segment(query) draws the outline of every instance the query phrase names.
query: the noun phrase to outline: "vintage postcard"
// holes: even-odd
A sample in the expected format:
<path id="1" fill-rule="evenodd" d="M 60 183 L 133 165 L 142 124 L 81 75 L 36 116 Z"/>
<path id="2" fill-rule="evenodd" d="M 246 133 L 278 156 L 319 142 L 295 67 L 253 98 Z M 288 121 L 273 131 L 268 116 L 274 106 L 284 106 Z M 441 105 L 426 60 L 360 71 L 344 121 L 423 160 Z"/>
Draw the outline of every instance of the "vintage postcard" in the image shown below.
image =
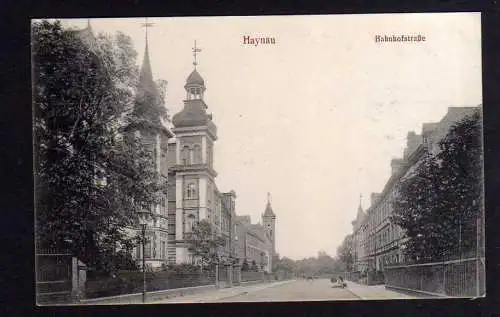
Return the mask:
<path id="1" fill-rule="evenodd" d="M 401 14 L 73 19 L 32 19 L 33 114 L 36 198 L 36 291 L 38 305 L 87 305 L 145 303 L 180 303 L 407 299 L 486 296 L 485 281 L 481 52 L 481 13 L 438 13 L 432 14 Z"/>

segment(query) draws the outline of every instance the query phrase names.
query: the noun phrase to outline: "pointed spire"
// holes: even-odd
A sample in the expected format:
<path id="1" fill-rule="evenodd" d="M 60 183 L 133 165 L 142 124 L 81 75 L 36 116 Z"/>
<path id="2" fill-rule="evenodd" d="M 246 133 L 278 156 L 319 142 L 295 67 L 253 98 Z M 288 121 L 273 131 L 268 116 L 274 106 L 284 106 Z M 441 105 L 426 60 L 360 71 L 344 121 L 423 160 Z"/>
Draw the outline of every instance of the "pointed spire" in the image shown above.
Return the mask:
<path id="1" fill-rule="evenodd" d="M 359 199 L 358 213 L 362 213 L 363 212 L 362 203 L 362 194 L 360 194 Z"/>
<path id="2" fill-rule="evenodd" d="M 358 210 L 357 217 L 358 221 L 359 220 L 364 216 L 364 212 L 362 206 L 362 194 L 360 194 Z"/>
<path id="3" fill-rule="evenodd" d="M 146 22 L 142 26 L 146 28 L 145 35 L 145 51 L 142 65 L 139 78 L 139 88 L 142 93 L 147 93 L 157 95 L 156 85 L 153 79 L 152 71 L 149 54 L 148 42 L 148 38 L 147 31 L 148 27 L 152 27 L 153 25 L 152 23 L 148 23 L 146 17 Z"/>
<path id="4" fill-rule="evenodd" d="M 265 211 L 263 215 L 265 217 L 275 217 L 275 215 L 272 209 L 271 204 L 271 195 L 268 191 L 267 196 L 267 205 Z"/>

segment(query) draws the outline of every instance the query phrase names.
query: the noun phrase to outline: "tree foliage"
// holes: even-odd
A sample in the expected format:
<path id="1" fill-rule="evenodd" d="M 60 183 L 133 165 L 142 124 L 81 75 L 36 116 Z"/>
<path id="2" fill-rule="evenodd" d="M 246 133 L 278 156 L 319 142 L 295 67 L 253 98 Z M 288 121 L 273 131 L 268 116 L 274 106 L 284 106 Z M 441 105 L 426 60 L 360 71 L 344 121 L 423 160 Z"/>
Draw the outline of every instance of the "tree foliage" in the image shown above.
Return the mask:
<path id="1" fill-rule="evenodd" d="M 158 192 L 162 190 L 152 163 L 151 153 L 133 136 L 125 137 L 119 133 L 124 115 L 132 108 L 137 76 L 135 57 L 130 38 L 120 33 L 115 38 L 97 37 L 98 50 L 85 44 L 75 31 L 63 29 L 59 22 L 52 23 L 43 21 L 32 24 L 32 46 L 34 74 L 35 175 L 36 181 L 36 230 L 38 247 L 67 249 L 95 270 L 112 271 L 120 261 L 116 260 L 117 249 L 128 250 L 137 242 L 127 235 L 124 228 L 134 225 L 136 208 L 149 208 L 158 198 Z"/>
<path id="2" fill-rule="evenodd" d="M 305 258 L 298 260 L 294 261 L 294 271 L 301 275 L 308 274 L 325 275 L 334 274 L 339 272 L 343 270 L 340 260 L 332 257 L 324 251 L 319 251 L 317 257 L 313 257 Z"/>
<path id="3" fill-rule="evenodd" d="M 458 257 L 475 250 L 476 240 L 476 220 L 482 208 L 483 184 L 482 174 L 483 168 L 481 133 L 481 121 L 480 110 L 453 125 L 447 134 L 439 143 L 440 151 L 437 155 L 426 153 L 415 166 L 414 170 L 398 184 L 398 190 L 393 205 L 393 211 L 392 221 L 403 229 L 408 240 L 405 245 L 405 252 L 408 259 L 412 261 L 426 262 Z"/>
<path id="4" fill-rule="evenodd" d="M 204 219 L 195 224 L 191 230 L 192 231 L 186 233 L 186 240 L 188 244 L 188 250 L 194 257 L 194 259 L 199 259 L 201 262 L 201 266 L 209 266 L 218 263 L 221 259 L 216 258 L 218 249 L 224 245 L 225 241 L 220 237 L 216 235 L 211 224 L 208 220 Z"/>
<path id="5" fill-rule="evenodd" d="M 352 235 L 347 235 L 344 239 L 342 243 L 337 249 L 337 255 L 340 261 L 343 263 L 344 267 L 347 271 L 351 271 L 353 267 L 353 252 L 352 239 Z"/>

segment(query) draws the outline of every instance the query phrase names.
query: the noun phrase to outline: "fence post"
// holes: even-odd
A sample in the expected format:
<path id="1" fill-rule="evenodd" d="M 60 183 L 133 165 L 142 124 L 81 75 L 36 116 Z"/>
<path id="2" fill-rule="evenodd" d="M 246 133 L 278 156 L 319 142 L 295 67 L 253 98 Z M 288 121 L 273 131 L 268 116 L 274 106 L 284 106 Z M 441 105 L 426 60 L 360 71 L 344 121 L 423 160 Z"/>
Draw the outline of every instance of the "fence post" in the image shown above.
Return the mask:
<path id="1" fill-rule="evenodd" d="M 71 275 L 72 281 L 71 298 L 75 301 L 80 300 L 83 296 L 85 287 L 86 275 L 86 268 L 84 264 L 75 257 L 71 257 Z"/>
<path id="2" fill-rule="evenodd" d="M 480 255 L 481 257 L 480 251 L 481 245 L 480 241 L 481 237 L 480 232 L 480 226 L 481 224 L 480 217 L 478 217 L 476 223 L 476 275 L 476 295 L 477 297 L 481 296 L 480 287 L 480 272 L 481 262 Z"/>
<path id="3" fill-rule="evenodd" d="M 219 267 L 218 262 L 215 266 L 215 284 L 218 289 L 219 287 Z"/>
<path id="4" fill-rule="evenodd" d="M 443 264 L 443 291 L 446 296 L 447 294 L 446 279 L 446 275 L 447 265 L 445 264 Z"/>
<path id="5" fill-rule="evenodd" d="M 228 273 L 227 272 L 228 276 L 228 287 L 232 287 L 233 268 L 231 264 L 229 264 L 226 269 Z"/>
<path id="6" fill-rule="evenodd" d="M 236 277 L 236 281 L 238 284 L 239 286 L 241 283 L 241 265 L 237 264 L 236 267 L 236 273 L 237 271 Z"/>

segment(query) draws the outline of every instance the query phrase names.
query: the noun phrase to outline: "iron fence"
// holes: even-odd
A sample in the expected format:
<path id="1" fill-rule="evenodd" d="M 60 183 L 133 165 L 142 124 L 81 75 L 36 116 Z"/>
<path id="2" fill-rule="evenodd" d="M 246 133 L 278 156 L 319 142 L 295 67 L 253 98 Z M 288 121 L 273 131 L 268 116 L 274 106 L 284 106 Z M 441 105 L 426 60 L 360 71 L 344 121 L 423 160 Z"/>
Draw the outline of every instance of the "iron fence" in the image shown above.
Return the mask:
<path id="1" fill-rule="evenodd" d="M 72 288 L 72 255 L 65 253 L 59 253 L 55 250 L 43 250 L 44 253 L 36 254 L 36 292 L 37 302 L 41 304 L 52 302 L 65 302 L 70 300 Z"/>
<path id="2" fill-rule="evenodd" d="M 122 271 L 111 277 L 96 277 L 88 279 L 86 283 L 85 292 L 87 298 L 94 298 L 135 293 L 139 293 L 143 291 L 144 284 L 144 277 L 142 272 L 138 271 Z M 146 272 L 146 292 L 198 286 L 211 285 L 215 285 L 215 270 L 211 271 L 195 272 L 185 272 L 187 273 L 163 271 L 165 272 Z"/>
<path id="3" fill-rule="evenodd" d="M 357 283 L 358 282 L 359 282 L 361 276 L 361 272 L 357 271 L 353 271 L 355 272 L 346 272 L 345 275 L 345 279 L 349 281 Z"/>
<path id="4" fill-rule="evenodd" d="M 468 258 L 466 259 L 430 263 L 407 265 L 391 266 L 385 268 L 385 282 L 386 286 L 437 294 L 456 297 L 471 297 L 485 294 L 485 277 L 484 266 L 479 263 L 476 258 Z M 479 271 L 476 270 L 479 266 Z"/>
<path id="5" fill-rule="evenodd" d="M 234 268 L 231 270 L 232 274 L 232 283 L 235 285 L 239 285 L 238 278 L 239 280 L 239 273 L 240 269 L 238 268 Z"/>
<path id="6" fill-rule="evenodd" d="M 241 280 L 242 282 L 253 281 L 264 280 L 264 272 L 254 271 L 242 271 L 241 274 Z"/>

